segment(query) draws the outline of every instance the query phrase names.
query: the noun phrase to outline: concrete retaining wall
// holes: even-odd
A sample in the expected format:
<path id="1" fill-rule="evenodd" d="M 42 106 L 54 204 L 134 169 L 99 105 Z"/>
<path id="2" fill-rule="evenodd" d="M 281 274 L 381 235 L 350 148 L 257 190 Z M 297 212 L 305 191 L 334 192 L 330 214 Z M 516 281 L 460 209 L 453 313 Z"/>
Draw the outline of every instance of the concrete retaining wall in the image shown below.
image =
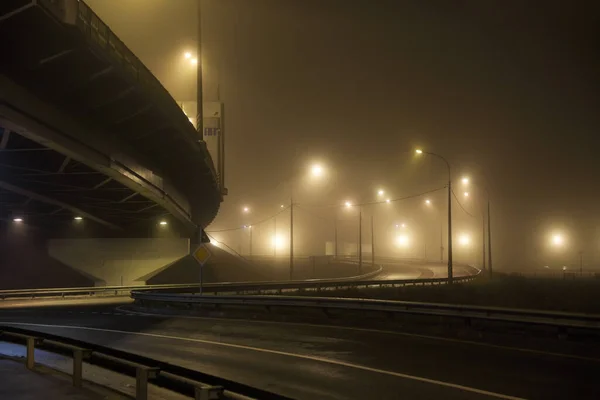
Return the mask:
<path id="1" fill-rule="evenodd" d="M 145 283 L 143 278 L 186 255 L 189 250 L 189 240 L 180 238 L 124 239 L 53 239 L 48 241 L 48 254 L 54 258 L 74 269 L 93 280 L 96 286 L 126 285 L 141 284 Z"/>

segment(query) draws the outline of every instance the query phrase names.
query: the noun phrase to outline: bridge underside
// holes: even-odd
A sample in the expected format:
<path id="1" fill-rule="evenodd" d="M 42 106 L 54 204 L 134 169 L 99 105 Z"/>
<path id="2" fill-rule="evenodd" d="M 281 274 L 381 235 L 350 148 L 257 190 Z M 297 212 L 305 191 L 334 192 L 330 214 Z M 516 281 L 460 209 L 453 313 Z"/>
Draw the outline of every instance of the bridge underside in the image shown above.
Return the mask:
<path id="1" fill-rule="evenodd" d="M 16 218 L 21 219 L 28 225 L 54 230 L 61 225 L 66 227 L 82 223 L 81 221 L 92 222 L 100 227 L 116 230 L 148 227 L 148 222 L 155 223 L 169 213 L 158 204 L 106 175 L 80 162 L 4 128 L 0 126 L 0 219 L 11 222 Z"/>
<path id="2" fill-rule="evenodd" d="M 77 216 L 109 230 L 147 227 L 170 213 L 187 232 L 207 225 L 217 213 L 221 199 L 212 161 L 201 138 L 175 101 L 149 71 L 83 2 L 64 2 L 77 7 L 71 21 L 52 7 L 61 2 L 25 0 L 0 1 L 0 181 L 0 221 L 21 218 L 36 226 L 52 227 L 56 224 L 72 224 Z"/>

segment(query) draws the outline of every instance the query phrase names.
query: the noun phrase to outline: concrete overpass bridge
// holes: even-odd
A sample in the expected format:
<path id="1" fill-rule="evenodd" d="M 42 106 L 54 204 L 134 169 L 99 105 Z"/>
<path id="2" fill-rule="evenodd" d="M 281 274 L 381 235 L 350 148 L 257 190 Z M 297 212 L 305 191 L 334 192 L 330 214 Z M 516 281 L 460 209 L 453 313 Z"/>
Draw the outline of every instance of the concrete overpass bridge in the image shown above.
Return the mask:
<path id="1" fill-rule="evenodd" d="M 96 238 L 153 237 L 160 219 L 167 218 L 173 238 L 198 237 L 217 214 L 222 196 L 212 159 L 202 138 L 169 93 L 133 53 L 84 2 L 75 0 L 11 0 L 0 2 L 0 224 L 4 251 L 14 249 L 15 234 L 26 230 L 44 238 Z M 160 251 L 160 243 L 146 242 L 145 248 Z M 117 258 L 134 259 L 122 249 Z M 22 268 L 23 260 L 12 268 Z M 73 243 L 62 243 L 68 249 Z"/>

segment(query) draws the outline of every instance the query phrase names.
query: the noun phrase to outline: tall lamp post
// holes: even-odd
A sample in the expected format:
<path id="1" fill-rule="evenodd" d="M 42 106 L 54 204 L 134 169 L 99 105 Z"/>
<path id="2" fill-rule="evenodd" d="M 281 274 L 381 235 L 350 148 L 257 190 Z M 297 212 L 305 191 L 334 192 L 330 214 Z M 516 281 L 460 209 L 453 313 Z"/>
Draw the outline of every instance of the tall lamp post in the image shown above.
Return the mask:
<path id="1" fill-rule="evenodd" d="M 475 182 L 475 186 L 484 190 L 486 194 L 487 206 L 487 264 L 489 277 L 492 278 L 493 271 L 492 270 L 492 253 L 491 230 L 491 223 L 490 200 L 490 194 L 488 189 L 486 186 L 477 184 Z M 485 242 L 485 228 L 484 211 L 482 206 L 482 224 L 483 246 L 483 268 L 485 269 L 486 265 Z M 469 184 L 469 178 L 463 178 L 462 181 L 463 184 Z"/>
<path id="2" fill-rule="evenodd" d="M 293 225 L 294 221 L 294 186 L 292 181 L 290 192 L 290 243 L 289 276 L 290 280 L 294 279 L 293 278 L 294 266 L 294 229 Z M 322 177 L 325 171 L 321 165 L 317 164 L 313 164 L 311 168 L 311 176 L 318 178 Z"/>
<path id="3" fill-rule="evenodd" d="M 442 156 L 438 154 L 417 149 L 415 152 L 419 155 L 424 154 L 433 156 L 443 160 L 447 167 L 448 175 L 448 238 L 448 283 L 451 284 L 453 283 L 453 273 L 452 250 L 452 199 L 451 176 L 451 168 L 449 162 Z"/>

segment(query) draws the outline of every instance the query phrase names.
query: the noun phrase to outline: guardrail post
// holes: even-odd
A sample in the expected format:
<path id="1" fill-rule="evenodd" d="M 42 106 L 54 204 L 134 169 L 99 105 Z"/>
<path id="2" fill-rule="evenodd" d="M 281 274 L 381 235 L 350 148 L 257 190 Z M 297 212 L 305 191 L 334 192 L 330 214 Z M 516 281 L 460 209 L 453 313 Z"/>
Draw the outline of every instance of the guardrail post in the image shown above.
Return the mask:
<path id="1" fill-rule="evenodd" d="M 195 386 L 194 391 L 195 396 L 194 399 L 197 400 L 217 400 L 222 398 L 223 394 L 223 387 L 219 386 L 213 386 L 209 387 L 205 386 Z"/>
<path id="2" fill-rule="evenodd" d="M 78 348 L 74 348 L 73 351 L 73 372 L 72 376 L 73 380 L 73 387 L 81 387 L 82 385 L 83 364 L 83 360 L 89 358 L 92 352 L 90 350 Z"/>
<path id="3" fill-rule="evenodd" d="M 148 379 L 156 378 L 159 372 L 159 368 L 141 366 L 136 367 L 136 400 L 148 400 Z"/>
<path id="4" fill-rule="evenodd" d="M 36 339 L 35 337 L 27 336 L 26 339 L 26 364 L 27 368 L 31 370 L 34 369 L 35 363 L 35 358 L 34 354 Z"/>

